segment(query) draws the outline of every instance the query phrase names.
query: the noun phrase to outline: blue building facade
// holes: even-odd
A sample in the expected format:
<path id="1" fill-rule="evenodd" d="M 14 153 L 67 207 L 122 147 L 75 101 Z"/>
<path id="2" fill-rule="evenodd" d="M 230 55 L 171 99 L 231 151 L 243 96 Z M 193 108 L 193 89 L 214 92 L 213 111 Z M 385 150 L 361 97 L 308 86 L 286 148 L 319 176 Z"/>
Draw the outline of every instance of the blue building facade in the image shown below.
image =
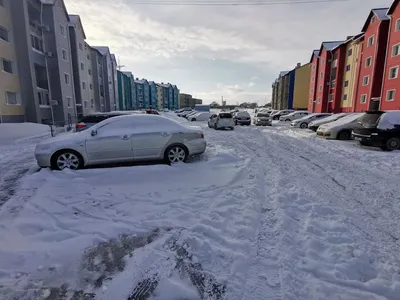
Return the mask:
<path id="1" fill-rule="evenodd" d="M 157 87 L 155 82 L 153 81 L 149 81 L 149 88 L 150 102 L 150 106 L 152 109 L 156 109 L 158 105 L 158 100 Z"/>
<path id="2" fill-rule="evenodd" d="M 179 109 L 179 90 L 176 85 L 173 85 L 173 107 L 172 109 L 174 110 Z"/>
<path id="3" fill-rule="evenodd" d="M 149 108 L 150 108 L 150 99 L 149 82 L 145 79 L 140 80 L 136 79 L 135 82 L 136 91 L 137 105 L 136 109 Z"/>

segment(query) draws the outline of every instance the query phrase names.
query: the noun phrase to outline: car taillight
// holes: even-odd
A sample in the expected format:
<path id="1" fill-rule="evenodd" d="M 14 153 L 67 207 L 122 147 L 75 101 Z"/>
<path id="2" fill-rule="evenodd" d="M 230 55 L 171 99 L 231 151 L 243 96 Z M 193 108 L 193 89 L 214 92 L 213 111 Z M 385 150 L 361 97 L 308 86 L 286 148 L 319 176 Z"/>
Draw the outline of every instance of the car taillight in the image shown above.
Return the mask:
<path id="1" fill-rule="evenodd" d="M 84 123 L 79 123 L 77 124 L 76 125 L 76 130 L 84 129 L 86 126 L 86 124 Z"/>
<path id="2" fill-rule="evenodd" d="M 200 134 L 201 138 L 204 138 L 204 133 L 202 133 Z"/>

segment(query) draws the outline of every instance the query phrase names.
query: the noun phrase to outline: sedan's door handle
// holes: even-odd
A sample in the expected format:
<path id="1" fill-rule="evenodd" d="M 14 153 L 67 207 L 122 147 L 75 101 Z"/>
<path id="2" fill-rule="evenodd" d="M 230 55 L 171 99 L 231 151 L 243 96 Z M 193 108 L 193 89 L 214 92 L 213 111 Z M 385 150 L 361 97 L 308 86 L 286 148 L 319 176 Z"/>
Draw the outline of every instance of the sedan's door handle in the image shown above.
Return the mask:
<path id="1" fill-rule="evenodd" d="M 125 135 L 121 137 L 123 141 L 124 140 L 128 140 L 129 138 L 129 136 L 127 135 Z"/>

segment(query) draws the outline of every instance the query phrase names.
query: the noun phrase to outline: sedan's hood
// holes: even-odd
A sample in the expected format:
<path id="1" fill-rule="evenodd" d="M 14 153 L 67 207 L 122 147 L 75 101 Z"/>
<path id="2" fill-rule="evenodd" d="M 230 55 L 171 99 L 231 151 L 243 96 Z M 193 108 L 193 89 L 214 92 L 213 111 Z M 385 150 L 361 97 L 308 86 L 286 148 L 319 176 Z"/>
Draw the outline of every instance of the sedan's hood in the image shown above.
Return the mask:
<path id="1" fill-rule="evenodd" d="M 85 139 L 87 135 L 87 132 L 77 132 L 75 133 L 70 133 L 62 134 L 58 136 L 51 138 L 45 140 L 39 143 L 39 145 L 55 144 L 55 143 L 59 144 L 60 143 L 62 144 L 76 141 Z"/>

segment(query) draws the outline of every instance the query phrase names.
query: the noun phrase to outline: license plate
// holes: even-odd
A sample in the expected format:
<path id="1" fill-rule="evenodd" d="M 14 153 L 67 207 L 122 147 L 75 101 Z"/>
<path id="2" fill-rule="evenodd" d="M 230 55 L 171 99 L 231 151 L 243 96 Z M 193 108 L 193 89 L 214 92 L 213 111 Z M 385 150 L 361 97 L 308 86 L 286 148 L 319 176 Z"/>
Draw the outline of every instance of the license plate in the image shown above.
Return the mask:
<path id="1" fill-rule="evenodd" d="M 358 137 L 354 137 L 355 140 L 358 141 L 362 141 L 362 138 Z"/>

